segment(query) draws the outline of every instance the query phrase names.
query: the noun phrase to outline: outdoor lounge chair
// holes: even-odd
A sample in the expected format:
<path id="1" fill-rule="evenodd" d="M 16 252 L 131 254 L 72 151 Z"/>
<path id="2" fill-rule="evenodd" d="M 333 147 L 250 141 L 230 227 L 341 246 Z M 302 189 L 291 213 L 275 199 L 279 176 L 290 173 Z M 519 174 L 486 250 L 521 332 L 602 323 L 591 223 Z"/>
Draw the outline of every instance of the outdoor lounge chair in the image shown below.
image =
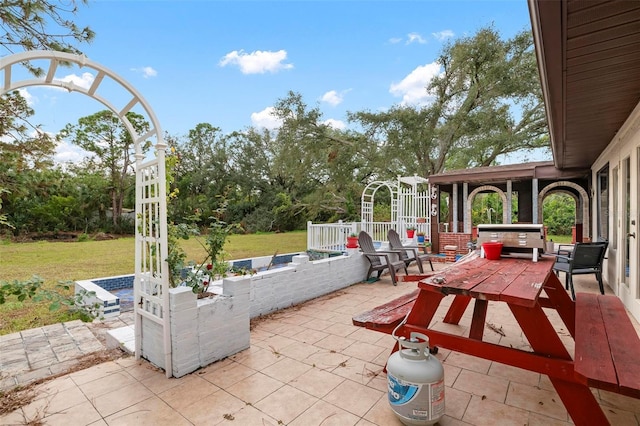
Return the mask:
<path id="1" fill-rule="evenodd" d="M 424 273 L 422 261 L 428 261 L 432 271 L 435 271 L 431 259 L 431 255 L 427 254 L 419 254 L 419 246 L 405 246 L 403 245 L 399 235 L 394 229 L 390 229 L 387 236 L 391 249 L 399 252 L 399 257 L 404 263 L 407 268 L 411 263 L 415 262 L 417 265 L 420 273 Z"/>
<path id="2" fill-rule="evenodd" d="M 400 260 L 391 260 L 390 254 L 391 255 L 399 256 L 399 251 L 376 251 L 371 237 L 366 231 L 361 231 L 358 238 L 359 245 L 362 252 L 369 262 L 370 266 L 367 273 L 365 280 L 368 280 L 373 271 L 377 271 L 377 277 L 379 278 L 384 270 L 388 269 L 391 276 L 393 285 L 397 285 L 397 281 L 396 272 L 401 269 L 405 269 L 405 274 L 407 273 L 406 264 Z"/>
<path id="3" fill-rule="evenodd" d="M 576 243 L 570 255 L 562 254 L 556 255 L 556 261 L 553 268 L 557 275 L 561 272 L 565 272 L 565 287 L 571 290 L 572 297 L 575 301 L 575 294 L 572 277 L 579 274 L 595 274 L 598 282 L 601 294 L 604 294 L 604 289 L 602 275 L 602 265 L 608 244 L 608 242 Z"/>

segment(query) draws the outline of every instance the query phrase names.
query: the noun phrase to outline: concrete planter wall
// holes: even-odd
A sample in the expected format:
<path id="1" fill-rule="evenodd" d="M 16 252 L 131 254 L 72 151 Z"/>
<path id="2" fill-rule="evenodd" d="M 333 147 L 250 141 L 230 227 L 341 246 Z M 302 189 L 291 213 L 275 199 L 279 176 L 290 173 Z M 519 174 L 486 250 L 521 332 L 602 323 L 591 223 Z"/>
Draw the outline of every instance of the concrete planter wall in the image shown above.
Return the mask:
<path id="1" fill-rule="evenodd" d="M 171 323 L 173 376 L 180 377 L 249 347 L 249 302 L 250 276 L 224 278 L 223 283 L 223 294 L 199 300 L 189 287 L 179 287 L 170 290 Z"/>
<path id="2" fill-rule="evenodd" d="M 349 255 L 330 258 L 311 262 L 306 255 L 293 256 L 290 266 L 264 272 L 251 277 L 250 306 L 250 317 L 253 318 L 298 304 L 349 286 L 364 279 L 368 266 L 366 259 L 355 249 L 349 249 Z"/>
<path id="3" fill-rule="evenodd" d="M 349 286 L 364 279 L 368 265 L 356 248 L 346 255 L 310 262 L 307 255 L 294 256 L 289 266 L 263 272 L 259 274 L 224 278 L 222 285 L 222 293 L 210 299 L 198 299 L 188 286 L 170 289 L 171 340 L 172 344 L 172 376 L 181 377 L 211 363 L 225 358 L 249 347 L 250 343 L 249 320 L 253 318 L 295 305 Z M 164 358 L 160 326 L 143 319 L 141 356 L 158 365 L 163 365 Z"/>

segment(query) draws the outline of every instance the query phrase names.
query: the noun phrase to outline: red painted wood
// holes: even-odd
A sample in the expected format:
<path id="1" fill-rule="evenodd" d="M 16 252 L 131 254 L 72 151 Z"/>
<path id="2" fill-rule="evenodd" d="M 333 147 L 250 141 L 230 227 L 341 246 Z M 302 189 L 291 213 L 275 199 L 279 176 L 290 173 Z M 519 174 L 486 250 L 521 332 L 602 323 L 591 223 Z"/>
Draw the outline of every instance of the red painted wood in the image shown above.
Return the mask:
<path id="1" fill-rule="evenodd" d="M 432 293 L 424 291 L 420 291 L 413 308 L 407 318 L 407 323 L 420 326 L 426 329 L 431 322 L 436 311 L 439 306 L 444 295 L 437 293 Z M 407 333 L 404 337 L 410 337 Z"/>
<path id="2" fill-rule="evenodd" d="M 430 344 L 458 352 L 532 371 L 568 381 L 575 381 L 573 366 L 573 361 L 564 359 L 552 358 L 543 354 L 525 351 L 511 347 L 503 346 L 483 341 L 472 340 L 464 336 L 459 336 L 408 324 L 403 325 L 404 332 L 407 336 L 413 331 L 424 333 L 429 337 Z"/>
<path id="3" fill-rule="evenodd" d="M 533 308 L 529 308 L 514 304 L 508 304 L 509 307 L 521 328 L 533 350 L 539 353 L 543 353 L 551 357 L 570 360 L 571 357 L 556 331 L 541 307 L 539 305 Z"/>
<path id="4" fill-rule="evenodd" d="M 531 263 L 531 261 L 526 261 L 519 259 L 505 259 L 505 261 L 500 261 L 500 267 L 493 271 L 485 271 L 488 275 L 486 279 L 474 287 L 469 293 L 471 296 L 488 300 L 501 300 L 501 295 L 514 281 L 520 277 L 527 267 L 526 263 Z"/>
<path id="5" fill-rule="evenodd" d="M 619 385 L 619 392 L 626 395 L 640 398 L 640 364 L 637 359 L 640 353 L 640 340 L 631 322 L 624 306 L 621 300 L 614 296 L 602 295 L 596 295 L 600 306 L 600 311 L 602 314 L 606 334 Z"/>
<path id="6" fill-rule="evenodd" d="M 640 350 L 640 341 L 619 299 L 609 296 L 603 298 L 599 295 L 578 296 L 579 303 L 572 301 L 561 283 L 551 271 L 553 260 L 542 256 L 539 262 L 515 258 L 490 261 L 472 256 L 432 276 L 421 280 L 418 284 L 419 292 L 404 324 L 400 326 L 397 334 L 407 337 L 414 330 L 428 335 L 431 344 L 452 350 L 548 375 L 575 424 L 608 424 L 607 420 L 588 386 L 594 386 L 631 396 L 640 397 L 640 364 L 636 360 Z M 506 302 L 533 349 L 531 352 L 481 341 L 490 299 Z M 458 323 L 473 297 L 475 303 L 471 328 L 468 337 L 449 334 L 428 328 L 443 298 L 451 294 L 456 295 L 445 317 L 445 322 Z M 568 331 L 576 340 L 576 355 L 580 359 L 574 362 L 542 307 L 556 309 Z M 398 311 L 407 305 L 390 302 L 389 311 L 377 313 L 377 317 L 400 317 Z M 621 379 L 619 388 L 617 380 L 612 380 L 609 371 L 601 378 L 609 356 L 608 365 L 613 366 Z"/>
<path id="7" fill-rule="evenodd" d="M 508 305 L 522 329 L 534 352 L 548 356 L 550 360 L 565 360 L 571 364 L 571 357 L 542 309 L 539 305 L 533 308 L 529 308 L 514 304 Z M 550 380 L 561 399 L 573 421 L 577 425 L 610 424 L 598 404 L 589 387 L 585 386 L 584 381 L 578 380 L 578 376 L 574 371 L 574 366 L 568 367 L 568 372 L 574 372 L 574 377 L 569 379 L 549 375 Z M 532 369 L 534 365 L 525 365 L 524 369 Z"/>
<path id="8" fill-rule="evenodd" d="M 582 425 L 588 426 L 595 425 L 608 425 L 610 424 L 590 389 L 586 386 L 557 379 L 550 376 L 550 380 L 556 390 L 569 414 L 574 424 L 579 426 Z"/>
<path id="9" fill-rule="evenodd" d="M 488 301 L 486 300 L 476 299 L 475 302 L 471 325 L 469 335 L 471 339 L 482 341 L 485 324 L 486 316 L 488 305 Z"/>
<path id="10" fill-rule="evenodd" d="M 512 304 L 518 304 L 524 306 L 532 307 L 537 304 L 537 300 L 548 277 L 551 273 L 553 262 L 549 258 L 541 257 L 538 262 L 525 261 L 525 268 L 500 295 L 500 300 Z"/>
<path id="11" fill-rule="evenodd" d="M 456 295 L 454 300 L 450 306 L 444 318 L 443 322 L 451 324 L 459 324 L 460 321 L 468 305 L 472 299 L 470 296 L 460 295 Z"/>
<path id="12" fill-rule="evenodd" d="M 548 297 L 546 303 L 540 305 L 547 308 L 555 309 L 563 321 L 570 335 L 575 338 L 575 303 L 571 298 L 566 290 L 555 274 L 551 273 L 548 277 L 543 288 Z M 539 297 L 539 303 L 543 299 Z"/>
<path id="13" fill-rule="evenodd" d="M 471 261 L 463 262 L 457 268 L 448 268 L 433 276 L 419 282 L 418 287 L 426 290 L 438 292 L 445 294 L 459 294 L 468 295 L 473 288 L 485 280 L 494 272 L 500 268 L 499 262 L 476 258 Z M 457 263 L 451 266 L 458 265 Z"/>
<path id="14" fill-rule="evenodd" d="M 613 391 L 617 390 L 618 385 L 615 368 L 612 360 L 605 327 L 596 294 L 577 293 L 576 302 L 576 322 L 577 326 L 575 340 L 575 365 L 576 373 L 586 379 L 590 385 L 608 389 Z"/>
<path id="15" fill-rule="evenodd" d="M 430 277 L 431 276 L 435 274 L 435 272 L 429 272 L 431 273 L 419 274 L 413 274 L 403 275 L 398 278 L 403 282 L 417 282 Z"/>
<path id="16" fill-rule="evenodd" d="M 352 321 L 354 325 L 361 326 L 372 329 L 378 329 L 382 331 L 390 333 L 404 318 L 411 309 L 418 295 L 419 290 L 415 290 L 378 307 L 353 317 Z"/>

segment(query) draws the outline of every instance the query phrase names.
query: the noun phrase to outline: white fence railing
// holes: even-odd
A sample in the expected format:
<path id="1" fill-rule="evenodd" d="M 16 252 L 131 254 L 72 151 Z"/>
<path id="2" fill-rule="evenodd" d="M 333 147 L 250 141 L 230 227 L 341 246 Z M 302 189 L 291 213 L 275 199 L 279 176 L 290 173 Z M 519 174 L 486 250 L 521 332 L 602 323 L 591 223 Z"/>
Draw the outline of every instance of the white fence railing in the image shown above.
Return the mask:
<path id="1" fill-rule="evenodd" d="M 370 234 L 374 242 L 382 243 L 387 241 L 387 232 L 396 226 L 390 222 L 375 222 L 371 223 L 351 222 L 340 222 L 336 223 L 326 224 L 314 224 L 311 222 L 307 222 L 307 250 L 345 251 L 346 237 L 352 233 L 357 234 L 362 230 Z"/>
<path id="2" fill-rule="evenodd" d="M 359 224 L 354 222 L 348 223 L 340 221 L 338 223 L 324 224 L 314 224 L 311 222 L 307 222 L 307 250 L 345 251 L 346 239 L 350 234 L 359 232 Z"/>

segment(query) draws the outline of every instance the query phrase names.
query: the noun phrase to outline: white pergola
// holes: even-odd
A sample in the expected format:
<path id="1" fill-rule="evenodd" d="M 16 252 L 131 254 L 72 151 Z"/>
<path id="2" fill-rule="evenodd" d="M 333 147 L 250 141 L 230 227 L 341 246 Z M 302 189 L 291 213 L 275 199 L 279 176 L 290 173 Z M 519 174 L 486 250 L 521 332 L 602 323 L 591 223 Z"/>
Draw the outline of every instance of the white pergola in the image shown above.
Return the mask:
<path id="1" fill-rule="evenodd" d="M 437 194 L 429 185 L 426 190 L 419 191 L 419 186 L 429 184 L 428 179 L 413 175 L 408 177 L 397 176 L 397 182 L 385 181 L 374 181 L 367 185 L 363 191 L 361 199 L 361 218 L 363 229 L 371 232 L 373 222 L 373 214 L 376 192 L 382 188 L 386 188 L 390 191 L 391 213 L 391 225 L 397 230 L 404 229 L 409 226 L 414 226 L 425 232 L 430 239 L 430 230 L 431 216 L 437 214 L 437 207 L 431 204 L 436 202 Z M 424 226 L 418 222 L 420 218 L 424 219 Z"/>

